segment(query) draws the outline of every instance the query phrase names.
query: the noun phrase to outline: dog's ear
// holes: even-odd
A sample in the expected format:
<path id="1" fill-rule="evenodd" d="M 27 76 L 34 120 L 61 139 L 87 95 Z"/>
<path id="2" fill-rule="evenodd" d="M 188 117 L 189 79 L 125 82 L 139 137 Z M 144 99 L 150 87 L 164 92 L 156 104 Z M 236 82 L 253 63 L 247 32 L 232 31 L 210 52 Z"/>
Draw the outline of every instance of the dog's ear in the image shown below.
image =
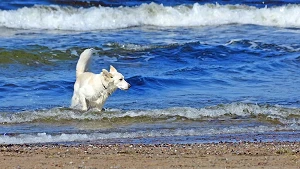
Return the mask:
<path id="1" fill-rule="evenodd" d="M 108 78 L 113 78 L 113 75 L 105 69 L 102 69 L 102 71 L 105 77 Z"/>
<path id="2" fill-rule="evenodd" d="M 110 67 L 110 73 L 116 73 L 117 71 L 111 64 Z"/>

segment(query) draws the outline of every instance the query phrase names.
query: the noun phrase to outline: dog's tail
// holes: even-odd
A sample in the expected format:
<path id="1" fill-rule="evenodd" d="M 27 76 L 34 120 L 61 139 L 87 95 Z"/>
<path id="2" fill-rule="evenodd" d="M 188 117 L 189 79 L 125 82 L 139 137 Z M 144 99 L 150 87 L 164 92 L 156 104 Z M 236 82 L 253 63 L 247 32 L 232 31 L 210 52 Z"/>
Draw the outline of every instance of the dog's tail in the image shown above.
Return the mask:
<path id="1" fill-rule="evenodd" d="M 85 49 L 81 54 L 76 67 L 76 78 L 77 78 L 83 73 L 87 71 L 89 67 L 89 65 L 91 58 L 94 49 L 92 48 L 88 49 Z"/>

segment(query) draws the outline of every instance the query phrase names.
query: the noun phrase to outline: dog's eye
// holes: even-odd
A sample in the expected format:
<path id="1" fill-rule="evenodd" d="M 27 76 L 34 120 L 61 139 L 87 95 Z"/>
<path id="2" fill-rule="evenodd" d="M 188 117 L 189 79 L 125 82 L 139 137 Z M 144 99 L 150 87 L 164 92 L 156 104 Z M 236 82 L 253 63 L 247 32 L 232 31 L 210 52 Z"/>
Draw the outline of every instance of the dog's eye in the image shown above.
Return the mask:
<path id="1" fill-rule="evenodd" d="M 122 81 L 124 79 L 122 78 L 118 80 Z"/>

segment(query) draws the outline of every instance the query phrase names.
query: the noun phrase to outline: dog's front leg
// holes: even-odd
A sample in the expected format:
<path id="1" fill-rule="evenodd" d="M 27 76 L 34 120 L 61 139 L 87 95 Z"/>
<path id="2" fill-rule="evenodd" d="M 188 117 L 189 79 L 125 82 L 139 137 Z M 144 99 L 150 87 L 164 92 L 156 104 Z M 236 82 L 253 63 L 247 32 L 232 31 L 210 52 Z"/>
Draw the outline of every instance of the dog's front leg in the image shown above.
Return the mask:
<path id="1" fill-rule="evenodd" d="M 102 111 L 103 106 L 104 102 L 103 104 L 103 98 L 101 97 L 99 98 L 95 101 L 97 110 L 100 111 Z"/>
<path id="2" fill-rule="evenodd" d="M 82 109 L 83 111 L 87 111 L 88 107 L 87 106 L 87 102 L 85 98 L 86 97 L 81 96 L 80 98 L 81 106 L 82 104 Z"/>

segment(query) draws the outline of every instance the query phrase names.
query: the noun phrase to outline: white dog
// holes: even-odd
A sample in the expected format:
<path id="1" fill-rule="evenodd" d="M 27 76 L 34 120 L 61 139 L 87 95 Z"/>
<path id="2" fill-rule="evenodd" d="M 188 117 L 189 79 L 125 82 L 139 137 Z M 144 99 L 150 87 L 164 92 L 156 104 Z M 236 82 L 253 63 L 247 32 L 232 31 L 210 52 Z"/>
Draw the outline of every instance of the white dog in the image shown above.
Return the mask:
<path id="1" fill-rule="evenodd" d="M 110 66 L 110 71 L 103 69 L 100 74 L 96 74 L 89 72 L 87 72 L 89 63 L 91 59 L 93 53 L 93 49 L 86 49 L 81 54 L 76 67 L 76 81 L 74 85 L 74 90 L 71 107 L 74 108 L 79 108 L 84 111 L 85 111 L 91 108 L 95 108 L 101 111 L 104 104 L 108 97 L 118 88 L 122 90 L 126 90 L 130 88 L 130 84 L 124 80 L 124 76 L 120 73 L 112 66 Z"/>

